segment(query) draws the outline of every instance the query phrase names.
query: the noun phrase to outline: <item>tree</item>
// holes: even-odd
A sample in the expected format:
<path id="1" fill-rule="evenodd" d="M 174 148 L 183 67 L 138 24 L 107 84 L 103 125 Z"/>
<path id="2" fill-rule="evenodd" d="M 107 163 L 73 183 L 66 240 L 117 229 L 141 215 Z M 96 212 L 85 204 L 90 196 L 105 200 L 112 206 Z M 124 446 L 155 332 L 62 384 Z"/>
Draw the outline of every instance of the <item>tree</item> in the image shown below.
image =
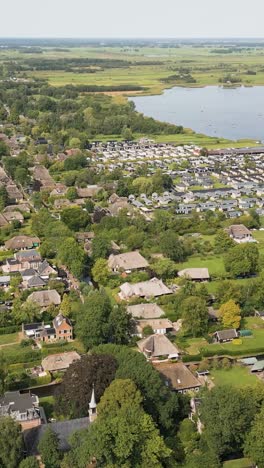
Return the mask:
<path id="1" fill-rule="evenodd" d="M 109 270 L 107 261 L 103 258 L 98 258 L 95 263 L 91 270 L 94 281 L 99 284 L 104 286 L 108 283 L 107 282 L 109 275 Z"/>
<path id="2" fill-rule="evenodd" d="M 219 230 L 216 235 L 215 238 L 215 252 L 218 253 L 222 253 L 226 252 L 231 248 L 235 246 L 235 243 L 232 238 L 231 239 L 227 232 L 223 230 Z"/>
<path id="3" fill-rule="evenodd" d="M 69 187 L 66 194 L 66 198 L 72 202 L 73 201 L 77 198 L 78 198 L 78 196 L 77 189 L 74 187 Z"/>
<path id="4" fill-rule="evenodd" d="M 228 254 L 225 255 L 224 260 L 226 270 L 234 277 L 241 276 L 249 276 L 254 274 L 258 271 L 259 261 L 259 252 L 258 248 L 255 244 L 249 243 L 240 244 L 229 250 Z"/>
<path id="5" fill-rule="evenodd" d="M 74 231 L 78 231 L 82 228 L 87 228 L 91 221 L 89 214 L 81 208 L 79 207 L 74 207 L 72 208 L 68 208 L 64 209 L 61 213 L 61 219 L 69 228 L 70 229 Z"/>
<path id="6" fill-rule="evenodd" d="M 63 297 L 62 301 L 60 305 L 60 312 L 65 316 L 69 316 L 71 313 L 71 302 L 70 298 L 68 294 L 64 294 Z"/>
<path id="7" fill-rule="evenodd" d="M 6 188 L 3 186 L 1 186 L 0 189 L 0 211 L 2 211 L 4 209 L 8 202 L 8 194 Z"/>
<path id="8" fill-rule="evenodd" d="M 190 454 L 195 451 L 194 450 L 198 448 L 198 445 L 199 435 L 193 422 L 188 418 L 187 418 L 182 421 L 181 422 L 179 428 L 178 436 L 184 449 L 184 453 L 186 454 Z"/>
<path id="9" fill-rule="evenodd" d="M 236 304 L 234 300 L 230 299 L 229 301 L 224 304 L 222 304 L 219 310 L 223 325 L 226 328 L 235 328 L 235 329 L 239 328 L 241 319 L 241 311 L 240 306 Z"/>
<path id="10" fill-rule="evenodd" d="M 205 426 L 203 436 L 210 450 L 221 459 L 224 455 L 226 457 L 231 454 L 241 451 L 245 438 L 255 414 L 255 409 L 250 396 L 244 393 L 239 389 L 229 386 L 222 386 L 218 387 L 214 387 L 211 391 L 207 391 L 203 399 L 201 407 L 201 419 Z"/>
<path id="11" fill-rule="evenodd" d="M 98 402 L 106 389 L 114 378 L 116 373 L 117 365 L 116 359 L 110 355 L 104 354 L 99 355 L 95 354 L 91 355 L 83 355 L 80 360 L 73 363 L 66 371 L 61 384 L 56 392 L 55 399 L 55 410 L 56 414 L 62 414 L 69 417 L 82 417 L 88 415 L 89 404 L 91 397 L 93 386 L 94 385 L 96 400 Z"/>
<path id="12" fill-rule="evenodd" d="M 74 438 L 72 455 L 74 460 L 78 460 L 78 467 L 83 468 L 95 457 L 99 466 L 125 466 L 129 468 L 138 467 L 148 467 L 159 468 L 170 459 L 171 451 L 165 444 L 150 416 L 146 413 L 142 407 L 142 396 L 134 383 L 130 380 L 125 380 L 117 379 L 112 382 L 105 392 L 98 406 L 98 416 L 96 421 L 89 429 L 84 436 L 80 444 L 78 436 Z"/>
<path id="13" fill-rule="evenodd" d="M 0 466 L 10 468 L 17 468 L 22 457 L 23 449 L 23 441 L 21 429 L 20 425 L 10 417 L 1 417 L 0 420 Z"/>
<path id="14" fill-rule="evenodd" d="M 247 434 L 245 442 L 244 451 L 245 456 L 247 456 L 260 468 L 264 468 L 264 446 L 263 442 L 264 438 L 264 403 L 258 415 L 257 413 L 254 419 L 249 433 Z"/>
<path id="15" fill-rule="evenodd" d="M 60 468 L 60 462 L 61 456 L 59 450 L 59 439 L 56 433 L 49 427 L 48 427 L 44 433 L 38 445 L 38 449 L 41 455 L 41 461 L 45 464 L 45 468 Z"/>
<path id="16" fill-rule="evenodd" d="M 41 310 L 39 305 L 36 303 L 31 301 L 27 301 L 23 303 L 18 299 L 15 299 L 14 304 L 13 302 L 12 316 L 15 322 L 19 324 L 23 323 L 23 322 L 27 323 L 31 323 L 35 320 L 39 320 L 40 318 L 40 314 Z"/>
<path id="17" fill-rule="evenodd" d="M 128 140 L 130 141 L 134 139 L 131 129 L 125 126 L 124 128 L 123 126 L 122 133 L 122 137 L 124 140 Z"/>
<path id="18" fill-rule="evenodd" d="M 105 236 L 99 235 L 92 240 L 92 253 L 93 257 L 95 260 L 99 258 L 106 258 L 109 256 L 111 248 L 111 243 Z"/>
<path id="19" fill-rule="evenodd" d="M 81 144 L 81 142 L 79 138 L 74 137 L 70 139 L 69 143 L 69 147 L 72 148 L 80 148 Z"/>
<path id="20" fill-rule="evenodd" d="M 2 140 L 0 140 L 0 159 L 4 156 L 9 156 L 10 152 L 9 148 L 6 143 Z"/>
<path id="21" fill-rule="evenodd" d="M 182 312 L 183 326 L 187 333 L 189 333 L 193 336 L 200 336 L 207 331 L 208 323 L 208 312 L 205 300 L 203 298 L 196 296 L 191 296 L 187 298 L 182 302 Z"/>
<path id="22" fill-rule="evenodd" d="M 183 261 L 186 257 L 186 252 L 184 246 L 182 242 L 174 231 L 170 230 L 168 230 L 161 235 L 160 240 L 160 246 L 162 253 L 172 260 L 178 262 L 179 262 Z"/>
<path id="23" fill-rule="evenodd" d="M 189 399 L 184 396 L 171 391 L 165 384 L 157 370 L 147 362 L 144 356 L 136 351 L 125 346 L 110 344 L 106 344 L 94 348 L 93 353 L 110 354 L 115 357 L 118 363 L 116 378 L 123 379 L 129 379 L 133 380 L 143 396 L 143 403 L 144 409 L 155 421 L 164 437 L 175 437 L 175 427 L 179 424 L 180 420 L 188 416 L 189 410 Z"/>
<path id="24" fill-rule="evenodd" d="M 164 280 L 171 278 L 175 276 L 177 272 L 177 269 L 175 263 L 171 260 L 167 258 L 163 258 L 165 259 L 160 259 L 154 262 L 151 266 L 151 268 L 157 276 L 162 278 Z"/>
<path id="25" fill-rule="evenodd" d="M 131 316 L 123 305 L 115 305 L 112 310 L 109 317 L 109 341 L 118 344 L 127 344 L 129 341 L 133 327 L 132 317 Z"/>
<path id="26" fill-rule="evenodd" d="M 104 291 L 100 290 L 101 291 L 91 291 L 86 298 L 83 306 L 76 318 L 76 333 L 84 345 L 87 350 L 95 346 L 103 343 L 107 343 L 109 335 L 109 316 L 112 310 L 110 299 Z"/>
<path id="27" fill-rule="evenodd" d="M 74 275 L 78 278 L 82 276 L 84 269 L 85 256 L 83 251 L 74 238 L 69 237 L 64 239 L 63 242 L 60 242 L 58 250 L 58 258 L 62 264 L 66 265 Z"/>
<path id="28" fill-rule="evenodd" d="M 8 367 L 6 359 L 3 353 L 3 351 L 1 351 L 0 354 L 0 395 L 3 395 L 6 387 L 6 379 L 8 375 Z"/>
<path id="29" fill-rule="evenodd" d="M 26 458 L 19 464 L 19 468 L 39 468 L 39 465 L 40 467 L 38 460 L 33 456 L 31 456 Z"/>
<path id="30" fill-rule="evenodd" d="M 27 169 L 22 167 L 17 167 L 17 168 L 15 171 L 14 177 L 15 181 L 23 186 L 26 186 L 28 183 L 30 179 L 29 174 Z"/>

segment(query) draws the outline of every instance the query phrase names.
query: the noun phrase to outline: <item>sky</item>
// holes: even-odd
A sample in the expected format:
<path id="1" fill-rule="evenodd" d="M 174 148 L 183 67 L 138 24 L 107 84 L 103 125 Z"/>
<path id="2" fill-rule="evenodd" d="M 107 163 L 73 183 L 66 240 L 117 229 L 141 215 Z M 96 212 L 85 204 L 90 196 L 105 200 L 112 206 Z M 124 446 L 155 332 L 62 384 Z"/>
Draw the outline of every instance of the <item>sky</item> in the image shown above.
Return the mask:
<path id="1" fill-rule="evenodd" d="M 133 0 L 0 0 L 0 12 L 1 16 L 0 37 L 35 37 L 122 38 L 154 38 L 176 38 L 215 37 L 219 38 L 228 37 L 264 37 L 263 19 L 264 15 L 264 0 Z"/>

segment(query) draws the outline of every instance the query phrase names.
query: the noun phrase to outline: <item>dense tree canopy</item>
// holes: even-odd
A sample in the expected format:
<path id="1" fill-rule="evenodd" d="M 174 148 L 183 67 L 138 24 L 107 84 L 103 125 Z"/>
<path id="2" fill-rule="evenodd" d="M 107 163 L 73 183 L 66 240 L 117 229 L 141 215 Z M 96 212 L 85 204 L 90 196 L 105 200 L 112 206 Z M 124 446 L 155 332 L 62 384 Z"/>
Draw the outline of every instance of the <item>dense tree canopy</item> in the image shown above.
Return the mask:
<path id="1" fill-rule="evenodd" d="M 10 417 L 1 417 L 0 420 L 0 466 L 8 468 L 17 468 L 22 457 L 23 453 L 23 441 L 22 437 L 21 426 L 15 421 Z"/>
<path id="2" fill-rule="evenodd" d="M 115 358 L 110 355 L 83 355 L 80 360 L 77 361 L 70 366 L 65 373 L 61 384 L 57 390 L 56 397 L 55 410 L 57 414 L 62 414 L 71 418 L 87 416 L 93 387 L 94 385 L 96 399 L 98 403 L 102 395 L 115 376 L 117 365 Z"/>
<path id="3" fill-rule="evenodd" d="M 116 379 L 106 390 L 98 407 L 98 416 L 96 420 L 86 433 L 82 434 L 80 439 L 77 433 L 72 442 L 73 446 L 72 452 L 68 457 L 69 464 L 72 456 L 78 467 L 83 468 L 87 467 L 87 461 L 90 462 L 95 458 L 98 464 L 102 466 L 124 466 L 133 468 L 138 466 L 143 468 L 152 467 L 161 468 L 171 455 L 171 451 L 165 444 L 150 416 L 144 410 L 142 406 L 142 396 L 134 383 L 130 380 L 122 380 Z"/>

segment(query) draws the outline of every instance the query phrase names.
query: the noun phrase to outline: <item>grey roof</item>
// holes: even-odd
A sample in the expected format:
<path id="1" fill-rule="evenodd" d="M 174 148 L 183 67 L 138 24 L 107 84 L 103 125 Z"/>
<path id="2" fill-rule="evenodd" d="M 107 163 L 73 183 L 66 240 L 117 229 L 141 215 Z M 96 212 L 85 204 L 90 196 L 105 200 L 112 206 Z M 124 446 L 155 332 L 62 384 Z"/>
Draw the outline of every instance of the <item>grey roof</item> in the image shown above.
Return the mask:
<path id="1" fill-rule="evenodd" d="M 24 277 L 34 276 L 36 274 L 36 270 L 33 269 L 33 268 L 29 268 L 27 269 L 22 272 L 21 271 L 21 276 Z"/>
<path id="2" fill-rule="evenodd" d="M 263 371 L 264 369 L 264 360 L 259 360 L 261 361 L 257 361 L 253 366 L 252 365 L 251 372 L 256 372 Z"/>
<path id="3" fill-rule="evenodd" d="M 24 430 L 23 435 L 26 449 L 28 455 L 38 455 L 38 444 L 47 429 L 50 428 L 58 435 L 59 439 L 59 449 L 62 451 L 66 451 L 70 449 L 69 440 L 70 436 L 76 431 L 88 428 L 90 422 L 89 417 L 82 418 L 64 421 L 56 422 L 49 424 L 44 424 L 32 429 Z"/>
<path id="4" fill-rule="evenodd" d="M 16 253 L 17 257 L 27 258 L 36 257 L 40 258 L 40 254 L 34 249 L 29 249 L 31 250 L 20 251 Z"/>
<path id="5" fill-rule="evenodd" d="M 25 393 L 21 393 L 18 391 L 13 391 L 11 392 L 6 392 L 3 397 L 0 398 L 0 409 L 6 407 L 11 408 L 9 409 L 13 412 L 18 411 L 22 413 L 33 408 L 35 404 L 39 403 L 38 402 L 38 398 L 34 395 L 33 395 L 29 392 Z"/>
<path id="6" fill-rule="evenodd" d="M 121 254 L 115 255 L 110 255 L 110 256 L 108 260 L 108 265 L 110 269 L 115 269 L 132 270 L 144 268 L 148 267 L 149 265 L 146 259 L 137 251 L 132 251 L 134 252 L 129 252 Z"/>
<path id="7" fill-rule="evenodd" d="M 128 313 L 129 313 L 135 318 L 151 319 L 152 318 L 159 318 L 164 315 L 165 315 L 165 312 L 155 303 L 141 303 L 143 304 L 139 304 L 128 306 L 127 309 Z"/>
<path id="8" fill-rule="evenodd" d="M 133 296 L 146 297 L 155 297 L 172 293 L 172 291 L 160 280 L 156 278 L 152 278 L 151 280 L 141 282 L 133 284 L 129 283 L 125 283 L 120 286 L 120 297 L 126 299 Z"/>
<path id="9" fill-rule="evenodd" d="M 199 387 L 202 385 L 201 383 L 183 363 L 179 362 L 175 363 L 162 363 L 156 366 L 155 366 L 165 380 L 169 384 L 171 388 L 177 391 L 186 389 L 186 390 Z"/>
<path id="10" fill-rule="evenodd" d="M 50 265 L 47 260 L 45 260 L 39 265 L 38 270 L 39 274 L 41 274 L 48 268 L 53 270 L 54 271 L 55 271 Z"/>
<path id="11" fill-rule="evenodd" d="M 38 323 L 24 324 L 24 331 L 29 331 L 33 330 L 33 331 L 38 329 L 42 327 L 42 323 L 40 322 Z"/>
<path id="12" fill-rule="evenodd" d="M 36 302 L 42 307 L 45 307 L 51 305 L 51 304 L 58 305 L 62 302 L 60 296 L 56 290 L 45 290 L 43 291 L 36 291 L 32 293 L 28 296 L 27 301 L 31 301 Z"/>
<path id="13" fill-rule="evenodd" d="M 236 338 L 238 335 L 236 330 L 234 329 L 226 329 L 228 330 L 224 330 L 218 331 L 216 333 L 217 335 L 219 340 L 230 340 Z"/>
<path id="14" fill-rule="evenodd" d="M 210 277 L 208 270 L 208 268 L 187 268 L 180 271 L 178 271 L 178 276 L 182 277 L 187 276 L 185 277 L 189 277 L 194 280 L 208 280 Z"/>
<path id="15" fill-rule="evenodd" d="M 36 275 L 34 275 L 29 279 L 27 284 L 29 288 L 30 287 L 36 287 L 45 286 L 46 284 L 46 283 L 40 276 Z"/>
<path id="16" fill-rule="evenodd" d="M 155 334 L 142 339 L 137 342 L 137 346 L 139 347 L 140 351 L 145 353 L 152 357 L 166 356 L 173 355 L 178 355 L 179 351 L 177 347 L 173 344 L 171 342 L 165 335 L 161 334 Z"/>
<path id="17" fill-rule="evenodd" d="M 53 323 L 55 329 L 59 327 L 64 321 L 66 323 L 70 326 L 72 326 L 71 321 L 66 317 L 60 313 L 54 318 Z"/>
<path id="18" fill-rule="evenodd" d="M 0 284 L 5 284 L 10 283 L 10 276 L 6 275 L 8 276 L 0 276 Z"/>

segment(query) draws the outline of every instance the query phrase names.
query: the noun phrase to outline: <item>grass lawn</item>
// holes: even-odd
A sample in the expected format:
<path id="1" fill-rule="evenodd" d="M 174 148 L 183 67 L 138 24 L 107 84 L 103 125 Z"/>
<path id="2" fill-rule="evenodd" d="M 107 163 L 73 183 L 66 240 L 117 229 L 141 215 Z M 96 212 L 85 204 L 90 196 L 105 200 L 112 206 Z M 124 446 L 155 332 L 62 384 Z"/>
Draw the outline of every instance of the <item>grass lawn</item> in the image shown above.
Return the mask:
<path id="1" fill-rule="evenodd" d="M 205 258 L 204 256 L 194 256 L 189 258 L 188 261 L 181 263 L 176 264 L 176 267 L 180 270 L 188 268 L 198 268 L 207 267 L 209 271 L 210 275 L 221 276 L 225 274 L 225 270 L 224 266 L 223 257 L 219 255 L 219 256 L 213 255 L 215 256 L 209 256 Z"/>
<path id="2" fill-rule="evenodd" d="M 47 420 L 50 418 L 54 417 L 54 398 L 53 396 L 49 396 L 47 397 L 43 397 L 39 399 L 40 403 L 40 407 L 41 405 L 44 409 Z"/>
<path id="3" fill-rule="evenodd" d="M 251 468 L 252 466 L 252 465 L 251 461 L 247 458 L 243 458 L 239 459 L 236 459 L 224 462 L 223 464 L 223 468 Z"/>
<path id="4" fill-rule="evenodd" d="M 3 345 L 7 345 L 13 343 L 18 342 L 19 338 L 19 337 L 18 333 L 14 333 L 10 334 L 0 335 L 0 346 Z"/>
<path id="5" fill-rule="evenodd" d="M 191 355 L 199 354 L 200 350 L 219 352 L 217 351 L 222 350 L 222 355 L 228 355 L 228 353 L 234 351 L 238 351 L 241 355 L 253 353 L 255 349 L 262 348 L 264 354 L 264 322 L 262 319 L 255 317 L 248 317 L 250 318 L 245 318 L 242 324 L 242 328 L 251 330 L 253 333 L 253 335 L 249 337 L 241 338 L 242 344 L 234 344 L 234 342 L 226 343 L 218 343 L 208 344 L 204 338 L 195 338 L 177 337 L 176 341 L 180 348 L 184 349 Z"/>
<path id="6" fill-rule="evenodd" d="M 218 386 L 225 385 L 229 385 L 235 387 L 241 387 L 258 384 L 259 381 L 256 375 L 250 373 L 249 369 L 245 367 L 235 366 L 228 370 L 224 369 L 210 370 L 210 377 L 214 383 Z"/>

